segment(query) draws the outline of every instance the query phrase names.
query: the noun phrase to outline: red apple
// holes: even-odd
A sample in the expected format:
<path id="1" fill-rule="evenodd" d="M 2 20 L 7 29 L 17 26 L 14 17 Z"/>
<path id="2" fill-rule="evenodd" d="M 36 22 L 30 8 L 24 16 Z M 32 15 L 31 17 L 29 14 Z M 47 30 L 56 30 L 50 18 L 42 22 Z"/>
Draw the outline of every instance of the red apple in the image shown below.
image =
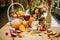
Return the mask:
<path id="1" fill-rule="evenodd" d="M 41 27 L 40 30 L 41 31 L 45 31 L 46 29 Z"/>
<path id="2" fill-rule="evenodd" d="M 43 31 L 42 27 L 41 26 L 40 31 Z"/>

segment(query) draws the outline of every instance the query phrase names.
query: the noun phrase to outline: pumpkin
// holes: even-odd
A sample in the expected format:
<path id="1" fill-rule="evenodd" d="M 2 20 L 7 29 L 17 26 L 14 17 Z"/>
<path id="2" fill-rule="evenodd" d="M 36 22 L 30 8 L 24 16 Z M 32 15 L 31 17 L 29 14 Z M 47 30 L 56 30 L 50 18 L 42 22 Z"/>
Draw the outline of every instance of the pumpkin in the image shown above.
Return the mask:
<path id="1" fill-rule="evenodd" d="M 25 26 L 22 24 L 20 24 L 19 29 L 20 31 L 24 32 L 25 30 Z"/>
<path id="2" fill-rule="evenodd" d="M 12 20 L 10 24 L 12 25 L 10 26 L 16 29 L 19 29 L 19 25 L 21 24 L 21 20 L 16 18 L 17 19 Z"/>

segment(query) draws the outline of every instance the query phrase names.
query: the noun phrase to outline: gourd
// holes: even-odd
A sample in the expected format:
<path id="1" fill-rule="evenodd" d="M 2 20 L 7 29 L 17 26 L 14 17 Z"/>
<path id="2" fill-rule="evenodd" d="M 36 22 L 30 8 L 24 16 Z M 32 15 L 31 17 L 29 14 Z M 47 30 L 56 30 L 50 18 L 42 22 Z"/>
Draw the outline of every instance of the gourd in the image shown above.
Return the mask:
<path id="1" fill-rule="evenodd" d="M 20 24 L 19 29 L 20 31 L 24 32 L 25 30 L 25 26 L 22 24 Z"/>
<path id="2" fill-rule="evenodd" d="M 20 25 L 22 21 L 19 19 L 15 19 L 10 22 L 11 27 L 16 28 L 14 29 L 19 29 L 19 25 Z"/>

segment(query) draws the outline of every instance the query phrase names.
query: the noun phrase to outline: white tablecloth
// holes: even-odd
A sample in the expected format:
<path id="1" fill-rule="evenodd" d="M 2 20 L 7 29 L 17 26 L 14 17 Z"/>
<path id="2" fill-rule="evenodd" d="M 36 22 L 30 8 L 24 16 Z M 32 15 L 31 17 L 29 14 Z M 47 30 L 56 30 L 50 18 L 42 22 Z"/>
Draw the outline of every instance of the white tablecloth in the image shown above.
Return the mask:
<path id="1" fill-rule="evenodd" d="M 51 24 L 51 26 L 58 27 L 60 27 L 60 24 L 55 20 L 53 16 L 51 16 L 51 21 L 52 19 Z"/>

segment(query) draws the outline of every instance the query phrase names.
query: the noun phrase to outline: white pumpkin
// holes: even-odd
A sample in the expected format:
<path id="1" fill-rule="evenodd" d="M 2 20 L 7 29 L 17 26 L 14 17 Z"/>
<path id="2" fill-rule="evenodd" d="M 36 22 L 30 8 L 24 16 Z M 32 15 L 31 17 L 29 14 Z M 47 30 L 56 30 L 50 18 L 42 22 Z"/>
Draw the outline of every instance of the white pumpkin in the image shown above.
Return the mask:
<path id="1" fill-rule="evenodd" d="M 11 21 L 11 26 L 16 29 L 18 29 L 20 24 L 21 24 L 22 20 L 19 19 L 15 19 Z"/>

